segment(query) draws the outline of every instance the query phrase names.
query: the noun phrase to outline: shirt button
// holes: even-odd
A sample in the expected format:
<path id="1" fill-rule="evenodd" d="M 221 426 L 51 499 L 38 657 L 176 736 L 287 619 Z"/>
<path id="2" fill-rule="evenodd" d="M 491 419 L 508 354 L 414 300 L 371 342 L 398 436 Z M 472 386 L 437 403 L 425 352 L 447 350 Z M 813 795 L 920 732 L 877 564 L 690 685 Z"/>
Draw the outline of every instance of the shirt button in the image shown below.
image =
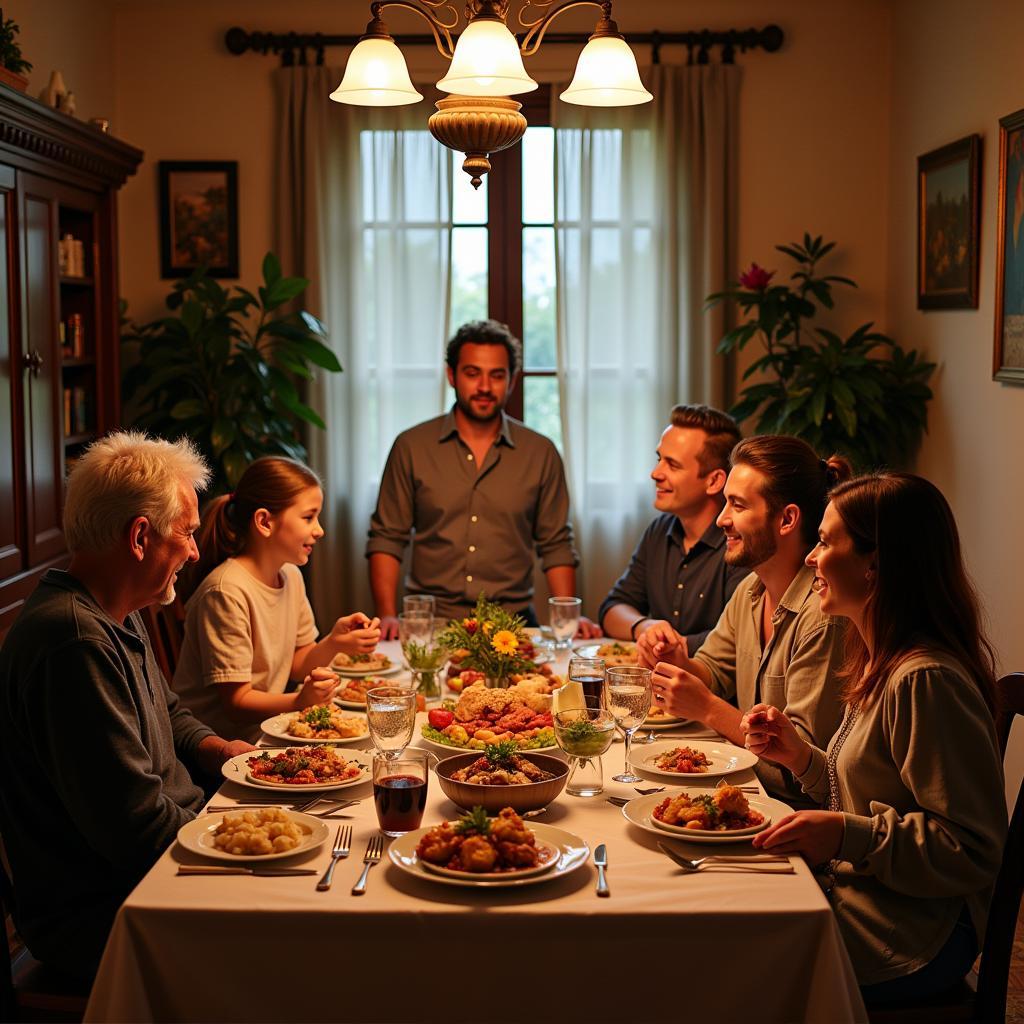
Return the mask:
<path id="1" fill-rule="evenodd" d="M 678 617 L 679 613 L 678 610 L 676 610 L 672 612 L 674 616 Z"/>
<path id="2" fill-rule="evenodd" d="M 471 574 L 466 576 L 466 581 L 468 582 L 472 582 L 473 578 Z"/>
<path id="3" fill-rule="evenodd" d="M 472 454 L 467 454 L 467 461 L 473 461 L 473 457 L 474 458 Z"/>
<path id="4" fill-rule="evenodd" d="M 475 552 L 476 550 L 476 546 L 474 545 L 470 545 L 468 549 L 470 553 L 471 552 Z"/>
<path id="5" fill-rule="evenodd" d="M 478 519 L 477 515 L 472 515 L 471 518 L 471 522 L 477 522 Z"/>
<path id="6" fill-rule="evenodd" d="M 682 590 L 684 587 L 685 586 L 681 583 L 678 583 L 677 585 L 677 589 Z"/>

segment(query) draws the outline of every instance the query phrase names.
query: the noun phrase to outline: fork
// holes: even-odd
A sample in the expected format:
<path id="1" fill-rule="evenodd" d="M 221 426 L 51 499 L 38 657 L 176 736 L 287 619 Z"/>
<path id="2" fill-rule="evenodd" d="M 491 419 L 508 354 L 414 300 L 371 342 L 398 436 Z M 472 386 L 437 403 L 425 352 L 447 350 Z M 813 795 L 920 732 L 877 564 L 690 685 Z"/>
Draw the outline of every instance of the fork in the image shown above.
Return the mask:
<path id="1" fill-rule="evenodd" d="M 745 857 L 715 856 L 707 856 L 695 859 L 686 858 L 659 841 L 657 846 L 675 863 L 688 872 L 698 872 L 705 863 L 709 867 L 717 866 L 730 871 L 741 871 L 776 874 L 795 874 L 795 870 L 789 862 L 788 857 L 773 855 L 757 855 Z"/>
<path id="2" fill-rule="evenodd" d="M 383 850 L 383 834 L 377 833 L 369 840 L 364 858 L 364 865 L 362 873 L 351 891 L 352 895 L 361 895 L 365 894 L 368 875 L 370 869 L 380 862 Z"/>
<path id="3" fill-rule="evenodd" d="M 634 787 L 635 792 L 641 795 L 648 795 L 664 791 L 666 787 L 662 786 L 658 786 L 656 787 L 650 787 L 644 788 L 638 787 Z"/>
<path id="4" fill-rule="evenodd" d="M 316 886 L 317 891 L 326 891 L 331 887 L 334 869 L 338 861 L 348 857 L 351 849 L 352 831 L 352 825 L 338 827 L 334 845 L 331 852 L 331 861 L 324 874 Z"/>

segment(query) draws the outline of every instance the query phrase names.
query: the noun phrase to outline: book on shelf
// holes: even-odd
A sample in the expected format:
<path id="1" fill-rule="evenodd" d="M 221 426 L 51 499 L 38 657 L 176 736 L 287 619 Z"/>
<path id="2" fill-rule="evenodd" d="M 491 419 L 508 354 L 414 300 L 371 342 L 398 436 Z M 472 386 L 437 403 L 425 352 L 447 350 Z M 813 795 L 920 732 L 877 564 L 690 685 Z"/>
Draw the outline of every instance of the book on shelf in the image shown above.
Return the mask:
<path id="1" fill-rule="evenodd" d="M 60 336 L 62 352 L 64 356 L 72 358 L 82 358 L 85 354 L 84 319 L 81 313 L 68 314 L 66 321 L 61 322 Z"/>
<path id="2" fill-rule="evenodd" d="M 91 428 L 91 393 L 85 386 L 75 386 L 63 388 L 64 414 L 64 436 L 68 437 L 89 432 Z"/>

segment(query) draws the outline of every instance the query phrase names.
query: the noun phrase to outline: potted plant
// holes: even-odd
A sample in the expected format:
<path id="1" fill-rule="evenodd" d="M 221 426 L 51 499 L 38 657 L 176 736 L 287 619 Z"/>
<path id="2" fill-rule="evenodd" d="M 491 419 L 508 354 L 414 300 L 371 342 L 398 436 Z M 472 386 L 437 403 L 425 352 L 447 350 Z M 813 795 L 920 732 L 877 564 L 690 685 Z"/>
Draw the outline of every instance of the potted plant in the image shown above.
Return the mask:
<path id="1" fill-rule="evenodd" d="M 20 29 L 13 19 L 4 19 L 2 9 L 0 9 L 0 81 L 23 93 L 28 89 L 28 79 L 24 73 L 32 70 L 32 64 L 22 58 L 21 49 L 16 37 Z"/>
<path id="2" fill-rule="evenodd" d="M 134 407 L 136 426 L 171 440 L 186 434 L 195 441 L 214 469 L 213 494 L 233 487 L 250 461 L 265 455 L 282 455 L 304 460 L 307 453 L 298 428 L 301 420 L 325 430 L 324 420 L 300 398 L 296 380 L 312 380 L 311 364 L 334 373 L 342 369 L 334 353 L 324 344 L 325 326 L 306 310 L 281 315 L 282 307 L 296 299 L 309 286 L 307 279 L 283 276 L 278 259 L 268 252 L 262 266 L 264 282 L 255 295 L 241 286 L 226 290 L 202 268 L 175 284 L 166 304 L 175 313 L 140 327 L 125 319 L 123 396 Z"/>
<path id="3" fill-rule="evenodd" d="M 885 466 L 903 467 L 912 459 L 927 425 L 927 401 L 933 396 L 927 382 L 936 365 L 925 361 L 916 350 L 907 351 L 866 322 L 845 339 L 832 330 L 809 324 L 821 308 L 833 309 L 832 286 L 857 287 L 851 279 L 836 275 L 818 276 L 818 263 L 833 250 L 835 244 L 806 234 L 802 242 L 775 247 L 797 264 L 788 284 L 770 284 L 776 273 L 753 264 L 729 290 L 709 295 L 706 308 L 731 299 L 750 317 L 722 338 L 717 349 L 722 354 L 741 349 L 755 336 L 761 341 L 765 352 L 744 371 L 743 380 L 761 372 L 769 379 L 745 385 L 731 413 L 740 423 L 759 412 L 756 431 L 801 436 L 821 454 L 844 453 L 861 472 Z"/>

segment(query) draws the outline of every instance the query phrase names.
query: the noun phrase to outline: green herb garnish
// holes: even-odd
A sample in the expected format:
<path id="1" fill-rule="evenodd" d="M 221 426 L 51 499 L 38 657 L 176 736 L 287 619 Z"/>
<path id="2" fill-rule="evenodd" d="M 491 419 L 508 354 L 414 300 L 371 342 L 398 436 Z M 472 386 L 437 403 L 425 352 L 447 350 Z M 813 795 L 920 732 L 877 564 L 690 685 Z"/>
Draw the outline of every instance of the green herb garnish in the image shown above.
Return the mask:
<path id="1" fill-rule="evenodd" d="M 570 723 L 565 727 L 560 726 L 565 736 L 571 742 L 576 743 L 588 740 L 598 735 L 598 730 L 591 721 L 585 718 L 580 718 Z"/>
<path id="2" fill-rule="evenodd" d="M 327 706 L 321 705 L 311 707 L 306 710 L 303 716 L 303 721 L 313 727 L 326 729 L 331 727 L 331 711 Z"/>
<path id="3" fill-rule="evenodd" d="M 691 803 L 695 805 L 701 805 L 713 825 L 716 822 L 720 813 L 719 808 L 715 801 L 713 796 L 704 794 L 691 797 Z"/>
<path id="4" fill-rule="evenodd" d="M 514 741 L 506 740 L 496 744 L 487 744 L 484 748 L 484 754 L 491 767 L 501 767 L 509 764 L 513 756 L 519 752 L 519 747 Z"/>
<path id="5" fill-rule="evenodd" d="M 455 831 L 461 833 L 476 832 L 486 836 L 490 830 L 490 821 L 485 809 L 478 805 L 469 812 L 461 817 L 454 827 Z"/>

